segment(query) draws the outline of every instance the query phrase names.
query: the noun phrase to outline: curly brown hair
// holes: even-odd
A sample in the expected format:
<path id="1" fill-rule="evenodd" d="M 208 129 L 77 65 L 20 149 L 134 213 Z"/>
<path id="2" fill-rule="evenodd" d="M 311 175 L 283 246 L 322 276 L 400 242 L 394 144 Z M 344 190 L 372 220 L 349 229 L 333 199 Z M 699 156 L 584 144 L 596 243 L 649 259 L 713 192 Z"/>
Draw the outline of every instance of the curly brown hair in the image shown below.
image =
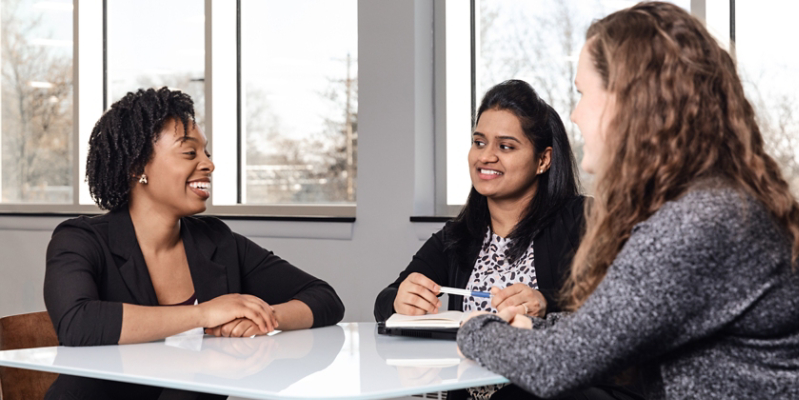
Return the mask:
<path id="1" fill-rule="evenodd" d="M 572 271 L 563 292 L 564 309 L 574 310 L 580 307 L 604 278 L 609 267 L 630 236 L 634 225 L 647 219 L 667 202 L 679 198 L 695 183 L 704 178 L 719 177 L 730 185 L 760 201 L 791 240 L 794 266 L 799 255 L 799 207 L 779 169 L 778 164 L 766 153 L 753 108 L 746 98 L 732 58 L 720 47 L 701 22 L 679 7 L 665 2 L 646 2 L 617 12 L 593 23 L 586 33 L 588 53 L 607 90 L 615 97 L 615 110 L 608 127 L 606 161 L 597 173 L 595 184 L 595 200 L 588 210 L 586 234 L 574 258 Z"/>

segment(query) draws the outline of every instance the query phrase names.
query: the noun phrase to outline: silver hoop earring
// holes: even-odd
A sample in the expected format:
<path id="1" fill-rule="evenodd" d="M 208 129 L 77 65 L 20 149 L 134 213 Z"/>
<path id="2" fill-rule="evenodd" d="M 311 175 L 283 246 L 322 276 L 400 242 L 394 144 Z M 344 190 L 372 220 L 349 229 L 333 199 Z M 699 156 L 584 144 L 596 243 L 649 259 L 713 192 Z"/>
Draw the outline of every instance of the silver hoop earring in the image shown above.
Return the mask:
<path id="1" fill-rule="evenodd" d="M 148 183 L 148 180 L 145 174 L 142 174 L 139 180 L 138 181 L 139 183 L 146 184 Z"/>

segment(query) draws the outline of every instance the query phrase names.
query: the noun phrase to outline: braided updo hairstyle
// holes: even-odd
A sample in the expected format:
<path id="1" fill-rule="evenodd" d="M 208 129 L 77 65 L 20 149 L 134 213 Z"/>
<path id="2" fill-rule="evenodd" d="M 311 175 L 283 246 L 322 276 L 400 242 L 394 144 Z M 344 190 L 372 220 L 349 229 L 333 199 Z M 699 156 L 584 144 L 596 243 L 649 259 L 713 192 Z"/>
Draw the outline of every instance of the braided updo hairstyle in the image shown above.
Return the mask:
<path id="1" fill-rule="evenodd" d="M 86 176 L 92 198 L 100 208 L 112 211 L 120 209 L 128 204 L 132 184 L 144 171 L 145 166 L 153 156 L 154 143 L 159 139 L 159 135 L 166 122 L 173 120 L 183 122 L 184 136 L 188 135 L 190 124 L 195 124 L 195 116 L 193 102 L 188 94 L 163 87 L 159 89 L 140 89 L 136 92 L 131 92 L 115 103 L 103 115 L 92 130 L 89 145 Z"/>

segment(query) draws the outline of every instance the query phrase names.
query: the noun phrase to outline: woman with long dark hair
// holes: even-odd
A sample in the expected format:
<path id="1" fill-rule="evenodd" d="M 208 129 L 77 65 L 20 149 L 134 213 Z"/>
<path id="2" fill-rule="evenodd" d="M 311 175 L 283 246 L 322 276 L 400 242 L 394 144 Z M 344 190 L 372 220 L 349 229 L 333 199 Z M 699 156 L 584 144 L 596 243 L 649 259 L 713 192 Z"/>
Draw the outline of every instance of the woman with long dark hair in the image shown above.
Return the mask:
<path id="1" fill-rule="evenodd" d="M 575 257 L 564 298 L 569 315 L 549 314 L 546 319 L 528 318 L 518 306 L 494 314 L 477 316 L 465 322 L 457 335 L 461 352 L 537 396 L 549 397 L 570 392 L 625 371 L 636 370 L 650 399 L 720 398 L 752 399 L 773 398 L 799 398 L 799 281 L 799 207 L 775 161 L 766 153 L 753 108 L 747 100 L 732 60 L 697 19 L 673 4 L 649 1 L 615 13 L 591 24 L 579 60 L 575 84 L 583 95 L 571 116 L 585 138 L 583 169 L 596 175 L 595 199 L 588 212 L 587 231 Z"/>
<path id="2" fill-rule="evenodd" d="M 583 197 L 579 195 L 576 165 L 563 124 L 556 111 L 544 102 L 527 82 L 511 80 L 496 85 L 486 93 L 478 110 L 468 158 L 468 166 L 473 186 L 466 204 L 458 216 L 425 243 L 396 281 L 383 290 L 377 297 L 374 312 L 377 321 L 384 321 L 394 313 L 413 315 L 437 312 L 440 308 L 439 287 L 446 286 L 492 292 L 491 300 L 450 295 L 448 310 L 469 310 L 499 311 L 515 306 L 523 307 L 529 315 L 542 317 L 560 309 L 557 296 L 567 276 L 571 258 L 578 245 L 583 223 Z M 471 389 L 472 397 L 487 398 L 496 388 Z"/>

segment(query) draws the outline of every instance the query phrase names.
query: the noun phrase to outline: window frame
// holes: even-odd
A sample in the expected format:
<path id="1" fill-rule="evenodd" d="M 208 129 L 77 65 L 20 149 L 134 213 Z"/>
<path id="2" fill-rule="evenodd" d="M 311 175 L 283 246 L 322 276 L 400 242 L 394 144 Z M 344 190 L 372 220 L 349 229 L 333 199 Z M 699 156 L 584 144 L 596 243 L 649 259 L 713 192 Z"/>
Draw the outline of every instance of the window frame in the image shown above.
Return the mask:
<path id="1" fill-rule="evenodd" d="M 414 216 L 410 219 L 415 222 L 423 222 L 431 218 L 437 221 L 445 220 L 457 216 L 464 205 L 448 204 L 448 176 L 447 169 L 448 163 L 447 156 L 448 152 L 447 133 L 447 111 L 452 109 L 452 104 L 447 97 L 447 88 L 448 84 L 446 70 L 448 59 L 447 46 L 452 44 L 447 38 L 447 6 L 456 0 L 435 0 L 434 38 L 436 47 L 435 58 L 435 77 L 436 87 L 434 100 L 436 109 L 435 124 L 436 165 L 435 172 L 435 216 Z M 478 39 L 475 34 L 479 26 L 479 16 L 476 10 L 480 0 L 470 0 L 470 33 L 469 37 L 471 52 L 469 59 L 471 82 L 471 120 L 473 126 L 477 103 L 476 83 L 477 75 L 476 67 Z M 729 0 L 729 4 L 712 4 L 716 6 L 729 7 L 720 11 L 729 13 L 729 36 L 720 40 L 721 44 L 730 51 L 731 56 L 735 59 L 735 17 L 734 8 L 735 0 Z M 702 20 L 707 26 L 708 21 L 706 14 L 708 0 L 690 0 L 691 14 Z M 464 41 L 467 35 L 455 35 L 456 40 Z M 463 66 L 463 55 L 460 55 L 459 61 Z"/>
<path id="2" fill-rule="evenodd" d="M 234 183 L 237 204 L 213 205 L 213 198 L 203 215 L 212 215 L 234 219 L 274 220 L 285 221 L 355 222 L 356 203 L 351 204 L 241 204 L 244 178 L 242 167 L 246 161 L 242 156 L 241 124 L 243 124 L 241 105 L 241 57 L 240 2 L 204 0 L 205 20 L 205 89 L 206 133 L 212 153 L 220 151 L 235 152 L 236 165 L 216 166 L 214 192 L 223 192 Z M 73 0 L 73 133 L 72 166 L 73 204 L 43 203 L 0 203 L 0 216 L 98 215 L 106 213 L 91 201 L 85 177 L 85 161 L 88 150 L 88 138 L 93 127 L 108 105 L 108 89 L 106 50 L 107 0 Z M 214 126 L 221 132 L 223 126 L 236 125 L 236 141 L 214 141 Z M 237 100 L 232 108 L 224 102 L 214 106 L 214 92 L 226 97 L 235 96 Z M 213 57 L 214 53 L 230 53 L 230 47 L 235 51 L 234 57 Z M 236 40 L 236 46 L 224 46 L 231 40 Z M 229 18 L 224 23 L 213 24 L 224 18 Z M 82 88 L 91 95 L 82 95 Z M 215 77 L 214 70 L 220 73 Z"/>

